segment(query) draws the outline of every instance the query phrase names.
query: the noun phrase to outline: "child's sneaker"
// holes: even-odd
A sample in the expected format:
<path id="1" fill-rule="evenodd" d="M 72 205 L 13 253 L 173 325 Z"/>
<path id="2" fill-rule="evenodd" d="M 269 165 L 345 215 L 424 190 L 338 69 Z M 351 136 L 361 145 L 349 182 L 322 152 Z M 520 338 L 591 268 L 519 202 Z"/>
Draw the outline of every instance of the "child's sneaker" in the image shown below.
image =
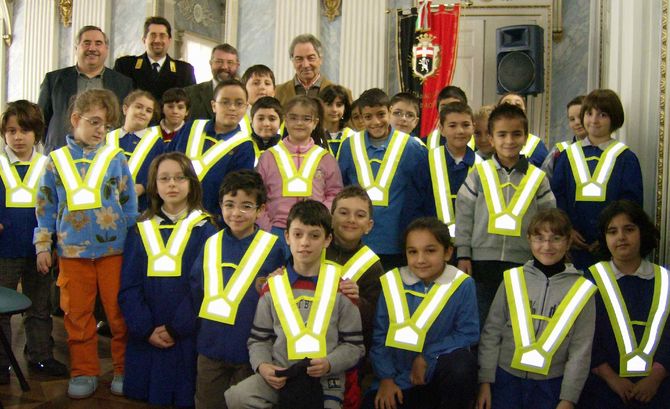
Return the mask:
<path id="1" fill-rule="evenodd" d="M 77 399 L 82 399 L 92 396 L 96 389 L 97 389 L 98 383 L 97 377 L 93 376 L 78 376 L 70 379 L 67 393 L 70 398 Z"/>
<path id="2" fill-rule="evenodd" d="M 123 389 L 124 375 L 122 374 L 116 374 L 113 379 L 111 383 L 110 390 L 113 395 L 122 396 L 123 396 Z"/>

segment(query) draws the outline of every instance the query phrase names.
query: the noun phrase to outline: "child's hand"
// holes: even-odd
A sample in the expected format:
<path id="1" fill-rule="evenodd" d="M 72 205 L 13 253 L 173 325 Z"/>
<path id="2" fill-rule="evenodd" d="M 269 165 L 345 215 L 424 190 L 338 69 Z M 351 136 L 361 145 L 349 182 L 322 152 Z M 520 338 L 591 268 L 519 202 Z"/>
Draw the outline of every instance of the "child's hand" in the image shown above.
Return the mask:
<path id="1" fill-rule="evenodd" d="M 36 262 L 38 271 L 44 275 L 48 274 L 52 265 L 52 259 L 50 251 L 45 251 L 37 254 L 37 260 Z"/>
<path id="2" fill-rule="evenodd" d="M 324 358 L 319 358 L 317 359 L 310 359 L 310 365 L 306 371 L 308 375 L 312 377 L 319 378 L 329 373 L 331 367 L 328 359 Z"/>
<path id="3" fill-rule="evenodd" d="M 462 259 L 458 260 L 457 268 L 463 272 L 469 275 L 472 275 L 472 264 L 470 259 Z"/>
<path id="4" fill-rule="evenodd" d="M 424 357 L 420 354 L 421 355 L 417 355 L 413 361 L 410 376 L 410 382 L 414 385 L 425 385 L 425 375 L 427 368 L 427 363 Z"/>
<path id="5" fill-rule="evenodd" d="M 174 346 L 174 341 L 170 342 L 165 340 L 164 338 L 163 332 L 167 333 L 164 326 L 159 326 L 161 327 L 156 327 L 150 336 L 148 342 L 155 347 L 162 349 L 169 348 Z M 171 339 L 168 334 L 167 336 Z"/>
<path id="6" fill-rule="evenodd" d="M 659 387 L 664 378 L 655 377 L 653 374 L 643 378 L 634 385 L 630 392 L 629 398 L 634 399 L 642 403 L 647 403 L 653 399 L 656 394 Z"/>
<path id="7" fill-rule="evenodd" d="M 285 385 L 287 377 L 279 377 L 275 376 L 275 370 L 285 370 L 286 368 L 281 367 L 277 366 L 267 363 L 261 363 L 258 368 L 258 372 L 269 385 L 273 388 L 277 390 L 281 389 Z"/>
<path id="8" fill-rule="evenodd" d="M 403 396 L 402 391 L 395 383 L 392 379 L 382 379 L 380 382 L 380 386 L 375 397 L 375 409 L 396 409 L 397 407 L 396 399 L 399 404 L 403 404 Z"/>
<path id="9" fill-rule="evenodd" d="M 282 268 L 277 268 L 277 269 L 270 273 L 267 277 L 269 279 L 275 276 L 282 275 L 284 271 L 284 269 Z"/>
<path id="10" fill-rule="evenodd" d="M 575 405 L 571 402 L 566 400 L 561 400 L 557 406 L 556 409 L 574 409 Z"/>
<path id="11" fill-rule="evenodd" d="M 156 328 L 158 331 L 158 336 L 165 342 L 174 345 L 175 341 L 169 333 L 166 328 L 165 325 L 163 325 Z"/>
<path id="12" fill-rule="evenodd" d="M 359 288 L 356 282 L 350 279 L 340 280 L 339 288 L 343 295 L 347 297 L 352 300 L 359 300 Z"/>
<path id="13" fill-rule="evenodd" d="M 605 380 L 608 385 L 621 399 L 626 404 L 632 397 L 632 391 L 635 385 L 629 379 L 621 377 L 617 375 L 606 379 Z"/>
<path id="14" fill-rule="evenodd" d="M 143 185 L 139 184 L 135 184 L 134 186 L 136 194 L 138 197 L 144 194 L 145 193 L 145 189 Z"/>
<path id="15" fill-rule="evenodd" d="M 4 229 L 4 225 L 0 223 L 0 234 Z"/>
<path id="16" fill-rule="evenodd" d="M 477 409 L 491 409 L 491 390 L 490 383 L 481 383 L 479 389 L 476 406 Z"/>
<path id="17" fill-rule="evenodd" d="M 583 237 L 577 230 L 573 229 L 571 232 L 571 236 L 572 246 L 574 248 L 586 250 L 589 250 L 589 245 L 588 245 Z"/>

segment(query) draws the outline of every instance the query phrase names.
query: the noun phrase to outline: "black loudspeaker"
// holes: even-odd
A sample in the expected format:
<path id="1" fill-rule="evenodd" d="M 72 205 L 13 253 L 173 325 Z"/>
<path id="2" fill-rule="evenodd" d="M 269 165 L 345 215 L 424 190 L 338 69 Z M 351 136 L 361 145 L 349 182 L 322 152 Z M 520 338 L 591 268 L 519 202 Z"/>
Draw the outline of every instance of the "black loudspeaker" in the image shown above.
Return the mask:
<path id="1" fill-rule="evenodd" d="M 544 29 L 537 25 L 517 25 L 498 28 L 496 34 L 497 93 L 501 94 L 512 92 L 524 95 L 544 92 Z"/>

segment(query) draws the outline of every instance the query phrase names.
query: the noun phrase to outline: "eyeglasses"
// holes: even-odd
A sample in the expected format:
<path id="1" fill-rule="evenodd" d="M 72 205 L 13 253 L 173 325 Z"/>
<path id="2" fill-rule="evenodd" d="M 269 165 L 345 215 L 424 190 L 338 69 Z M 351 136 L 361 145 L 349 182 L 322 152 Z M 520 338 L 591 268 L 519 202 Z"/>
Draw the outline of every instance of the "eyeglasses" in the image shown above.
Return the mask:
<path id="1" fill-rule="evenodd" d="M 234 66 L 238 65 L 238 62 L 233 60 L 214 59 L 209 61 L 214 65 L 230 66 Z"/>
<path id="2" fill-rule="evenodd" d="M 182 183 L 188 180 L 189 179 L 187 176 L 183 175 L 170 176 L 166 175 L 162 175 L 157 177 L 157 181 L 162 184 L 166 184 L 170 182 L 170 181 L 174 181 L 176 183 Z"/>
<path id="3" fill-rule="evenodd" d="M 530 240 L 535 244 L 542 244 L 547 243 L 553 245 L 557 245 L 567 240 L 567 237 L 563 236 L 560 236 L 556 235 L 558 236 L 554 236 L 546 238 L 541 236 L 531 236 Z"/>
<path id="4" fill-rule="evenodd" d="M 291 122 L 300 122 L 309 123 L 313 121 L 314 117 L 310 115 L 306 115 L 288 114 L 286 117 L 287 120 Z"/>
<path id="5" fill-rule="evenodd" d="M 407 111 L 408 112 L 400 111 L 394 111 L 391 113 L 393 117 L 400 118 L 404 118 L 411 121 L 417 118 L 417 116 L 415 113 Z"/>
<path id="6" fill-rule="evenodd" d="M 241 109 L 241 108 L 246 106 L 248 104 L 244 101 L 238 100 L 234 101 L 225 99 L 220 101 L 216 101 L 216 103 L 221 105 L 227 108 Z"/>
<path id="7" fill-rule="evenodd" d="M 258 207 L 259 206 L 248 203 L 243 203 L 239 205 L 234 204 L 236 203 L 230 202 L 224 202 L 222 205 L 223 210 L 226 211 L 232 211 L 237 208 L 241 213 L 246 214 L 250 212 L 255 211 Z"/>
<path id="8" fill-rule="evenodd" d="M 114 126 L 113 126 L 109 124 L 105 124 L 105 121 L 102 119 L 97 117 L 89 118 L 82 115 L 79 115 L 79 117 L 87 121 L 91 126 L 95 128 L 99 128 L 101 127 L 107 132 L 108 132 L 114 129 Z"/>

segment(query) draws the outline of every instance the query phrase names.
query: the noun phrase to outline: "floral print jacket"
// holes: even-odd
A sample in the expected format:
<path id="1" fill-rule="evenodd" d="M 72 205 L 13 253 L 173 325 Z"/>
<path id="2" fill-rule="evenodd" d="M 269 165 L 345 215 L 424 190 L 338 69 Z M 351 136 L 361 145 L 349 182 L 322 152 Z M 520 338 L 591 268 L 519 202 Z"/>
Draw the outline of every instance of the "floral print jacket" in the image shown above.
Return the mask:
<path id="1" fill-rule="evenodd" d="M 106 256 L 122 254 L 128 228 L 136 223 L 137 211 L 137 199 L 127 161 L 121 150 L 114 157 L 106 170 L 101 189 L 101 207 L 96 209 L 72 211 L 68 211 L 66 191 L 51 156 L 39 185 L 36 209 L 38 225 L 34 233 L 33 241 L 37 253 L 51 250 L 54 233 L 57 237 L 58 256 L 68 258 L 86 258 L 95 259 Z M 69 134 L 66 139 L 70 153 L 83 180 L 98 150 L 104 146 L 104 142 L 91 151 L 84 151 Z"/>

